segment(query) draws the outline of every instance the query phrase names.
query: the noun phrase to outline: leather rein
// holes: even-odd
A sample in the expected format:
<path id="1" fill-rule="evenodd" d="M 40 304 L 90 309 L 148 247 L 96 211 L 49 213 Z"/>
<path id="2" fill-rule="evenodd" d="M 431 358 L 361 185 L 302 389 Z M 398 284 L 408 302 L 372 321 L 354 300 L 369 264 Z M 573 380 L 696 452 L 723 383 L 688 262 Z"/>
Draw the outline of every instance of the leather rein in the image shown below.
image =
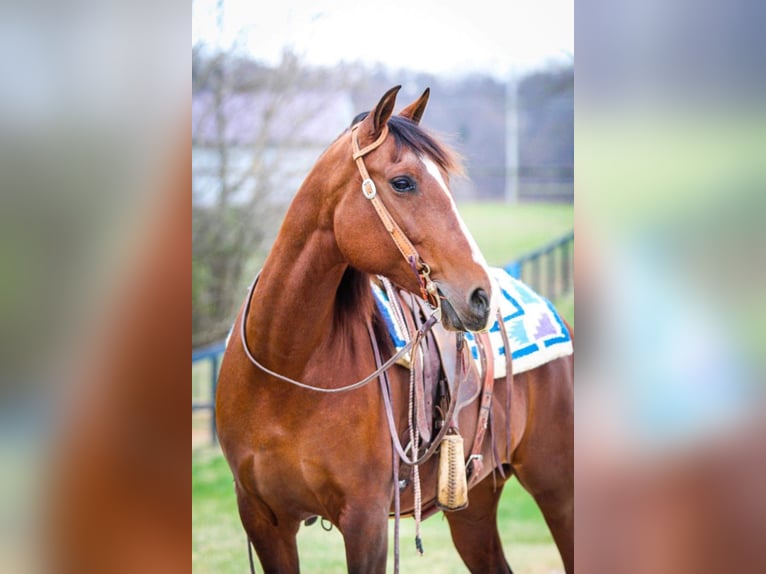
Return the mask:
<path id="1" fill-rule="evenodd" d="M 364 386 L 384 373 L 403 356 L 412 349 L 417 349 L 425 335 L 441 317 L 441 306 L 437 288 L 430 277 L 430 268 L 420 257 L 417 251 L 385 206 L 377 193 L 377 189 L 364 164 L 363 157 L 378 148 L 385 140 L 389 132 L 388 126 L 384 125 L 380 136 L 372 143 L 360 150 L 358 140 L 358 131 L 360 124 L 356 124 L 351 129 L 353 157 L 362 178 L 361 190 L 364 196 L 370 201 L 397 248 L 416 274 L 421 291 L 421 296 L 435 309 L 405 347 L 400 350 L 368 376 L 354 383 L 339 388 L 327 388 L 310 385 L 275 372 L 262 364 L 252 354 L 247 343 L 245 326 L 258 276 L 253 282 L 249 290 L 240 324 L 240 337 L 244 351 L 250 362 L 262 371 L 277 379 L 305 389 L 325 393 L 336 393 L 350 391 Z"/>

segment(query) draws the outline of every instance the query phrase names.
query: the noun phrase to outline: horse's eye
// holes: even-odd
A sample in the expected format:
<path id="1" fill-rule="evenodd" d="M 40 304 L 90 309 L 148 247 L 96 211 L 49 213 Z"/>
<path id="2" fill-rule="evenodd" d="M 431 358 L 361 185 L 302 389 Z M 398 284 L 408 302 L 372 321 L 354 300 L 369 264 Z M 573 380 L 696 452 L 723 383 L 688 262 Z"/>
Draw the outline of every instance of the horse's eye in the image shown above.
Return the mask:
<path id="1" fill-rule="evenodd" d="M 391 187 L 398 193 L 402 193 L 411 192 L 416 189 L 415 183 L 410 177 L 402 176 L 392 179 L 390 182 Z"/>

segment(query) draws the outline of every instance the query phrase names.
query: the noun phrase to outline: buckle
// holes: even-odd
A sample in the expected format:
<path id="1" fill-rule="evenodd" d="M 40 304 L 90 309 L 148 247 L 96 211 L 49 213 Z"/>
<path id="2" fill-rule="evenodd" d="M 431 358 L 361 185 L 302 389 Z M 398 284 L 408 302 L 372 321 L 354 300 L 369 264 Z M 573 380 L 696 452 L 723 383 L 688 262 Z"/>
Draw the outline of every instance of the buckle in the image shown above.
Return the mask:
<path id="1" fill-rule="evenodd" d="M 362 183 L 362 191 L 364 196 L 368 199 L 373 199 L 377 192 L 375 184 L 371 178 L 365 178 Z"/>
<path id="2" fill-rule="evenodd" d="M 466 470 L 470 466 L 474 459 L 482 463 L 483 461 L 483 455 L 481 454 L 473 454 L 468 457 L 468 459 L 466 462 Z"/>

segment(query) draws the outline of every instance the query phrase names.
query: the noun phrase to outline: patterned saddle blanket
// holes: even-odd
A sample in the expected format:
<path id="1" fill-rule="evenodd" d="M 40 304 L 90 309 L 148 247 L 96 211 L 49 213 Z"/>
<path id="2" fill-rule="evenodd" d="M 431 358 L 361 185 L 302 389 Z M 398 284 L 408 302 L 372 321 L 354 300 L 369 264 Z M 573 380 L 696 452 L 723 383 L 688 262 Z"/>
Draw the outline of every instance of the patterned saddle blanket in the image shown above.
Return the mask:
<path id="1" fill-rule="evenodd" d="M 500 293 L 500 310 L 510 343 L 513 373 L 517 374 L 534 369 L 553 360 L 573 354 L 573 345 L 569 332 L 559 314 L 548 300 L 536 293 L 521 281 L 511 276 L 502 268 L 491 268 L 492 278 Z M 373 282 L 372 289 L 377 305 L 385 320 L 392 340 L 397 350 L 405 347 L 407 338 L 401 326 L 394 319 L 394 314 L 386 291 Z M 505 348 L 497 319 L 489 330 L 489 334 L 495 361 L 495 379 L 506 376 Z M 466 341 L 473 357 L 478 366 L 479 355 L 475 337 L 472 333 L 466 333 Z"/>

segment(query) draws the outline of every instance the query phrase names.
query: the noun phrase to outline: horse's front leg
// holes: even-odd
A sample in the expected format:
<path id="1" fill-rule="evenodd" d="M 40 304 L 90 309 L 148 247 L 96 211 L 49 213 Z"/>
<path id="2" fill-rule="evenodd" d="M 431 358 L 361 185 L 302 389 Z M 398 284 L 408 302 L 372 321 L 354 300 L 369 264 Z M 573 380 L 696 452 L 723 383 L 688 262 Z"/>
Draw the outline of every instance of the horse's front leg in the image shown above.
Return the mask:
<path id="1" fill-rule="evenodd" d="M 243 525 L 250 541 L 266 574 L 297 574 L 299 570 L 299 557 L 296 538 L 300 522 L 293 520 L 277 520 L 268 507 L 252 495 L 237 487 L 237 498 L 240 515 Z"/>
<path id="2" fill-rule="evenodd" d="M 344 539 L 348 571 L 350 573 L 384 573 L 386 568 L 388 533 L 388 505 L 381 500 L 373 501 L 369 500 L 360 500 L 355 504 L 346 506 L 339 519 L 339 527 Z"/>
<path id="3" fill-rule="evenodd" d="M 456 549 L 471 572 L 475 574 L 513 574 L 505 558 L 497 524 L 497 510 L 504 483 L 499 482 L 496 489 L 491 474 L 471 489 L 469 496 L 470 504 L 463 510 L 445 513 Z"/>

